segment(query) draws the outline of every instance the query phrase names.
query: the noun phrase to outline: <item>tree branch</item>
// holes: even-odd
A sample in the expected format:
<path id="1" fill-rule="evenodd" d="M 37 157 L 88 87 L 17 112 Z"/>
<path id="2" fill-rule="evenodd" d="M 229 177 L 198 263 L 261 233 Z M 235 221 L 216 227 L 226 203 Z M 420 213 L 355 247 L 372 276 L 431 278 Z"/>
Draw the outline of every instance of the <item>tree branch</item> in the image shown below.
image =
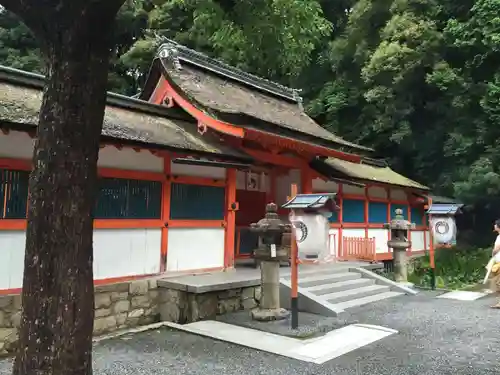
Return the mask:
<path id="1" fill-rule="evenodd" d="M 104 36 L 112 26 L 117 13 L 126 0 L 51 0 L 42 2 L 39 0 L 0 0 L 1 4 L 8 10 L 20 17 L 23 21 L 43 43 L 58 42 L 53 39 L 71 30 L 78 30 L 77 33 L 87 34 L 100 33 Z"/>

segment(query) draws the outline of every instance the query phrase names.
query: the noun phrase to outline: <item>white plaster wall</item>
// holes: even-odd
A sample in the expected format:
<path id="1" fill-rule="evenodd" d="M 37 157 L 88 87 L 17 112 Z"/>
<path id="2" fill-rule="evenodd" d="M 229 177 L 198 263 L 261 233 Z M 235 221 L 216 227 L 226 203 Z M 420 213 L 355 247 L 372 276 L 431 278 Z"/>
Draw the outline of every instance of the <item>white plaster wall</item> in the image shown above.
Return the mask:
<path id="1" fill-rule="evenodd" d="M 94 280 L 110 278 L 160 273 L 161 229 L 95 229 L 94 234 Z M 26 237 L 24 231 L 0 231 L 0 289 L 13 289 L 22 287 L 24 260 L 24 254 Z"/>
<path id="2" fill-rule="evenodd" d="M 158 157 L 147 151 L 142 151 L 138 152 L 130 148 L 124 148 L 120 150 L 112 146 L 107 146 L 99 150 L 99 155 L 98 166 L 103 167 L 132 170 L 137 170 L 157 172 L 163 172 L 163 158 Z M 12 131 L 7 135 L 0 133 L 0 157 L 24 159 L 31 160 L 35 140 L 31 138 L 27 133 Z"/>
<path id="3" fill-rule="evenodd" d="M 384 188 L 376 186 L 377 187 L 371 187 L 368 189 L 368 193 L 370 197 L 379 198 L 387 198 L 387 192 Z"/>
<path id="4" fill-rule="evenodd" d="M 239 190 L 245 190 L 246 188 L 246 173 L 242 171 L 237 171 L 236 178 L 236 188 Z"/>
<path id="5" fill-rule="evenodd" d="M 98 166 L 101 167 L 121 169 L 156 172 L 163 172 L 163 158 L 154 155 L 150 152 L 146 150 L 142 150 L 138 152 L 131 148 L 124 148 L 120 150 L 112 146 L 106 146 L 100 149 L 99 153 Z"/>
<path id="6" fill-rule="evenodd" d="M 425 250 L 428 250 L 430 245 L 430 233 L 427 229 L 427 231 L 425 231 L 425 236 L 426 240 L 425 244 L 426 246 Z"/>
<path id="7" fill-rule="evenodd" d="M 375 243 L 376 253 L 385 253 L 389 252 L 389 249 L 387 245 L 388 237 L 388 230 L 386 229 L 374 228 L 369 228 L 368 231 L 368 237 L 371 238 L 375 238 Z"/>
<path id="8" fill-rule="evenodd" d="M 285 203 L 287 199 L 291 192 L 291 184 L 296 184 L 299 194 L 301 191 L 301 185 L 300 170 L 294 169 L 295 170 L 290 170 L 288 174 L 284 175 L 277 176 L 276 181 L 276 196 L 277 204 L 280 205 Z"/>
<path id="9" fill-rule="evenodd" d="M 355 186 L 346 184 L 343 184 L 343 194 L 356 195 L 363 195 L 364 197 L 365 192 L 364 187 Z"/>
<path id="10" fill-rule="evenodd" d="M 161 228 L 153 228 L 151 229 L 95 229 L 93 238 L 94 244 L 94 279 L 98 280 L 102 279 L 160 273 L 161 241 Z"/>
<path id="11" fill-rule="evenodd" d="M 414 251 L 418 251 L 425 250 L 424 242 L 425 232 L 423 231 L 412 231 L 411 234 L 411 241 L 412 245 L 411 250 Z"/>
<path id="12" fill-rule="evenodd" d="M 202 166 L 194 165 L 178 164 L 171 162 L 171 174 L 176 175 L 189 176 L 210 178 L 219 179 L 224 179 L 226 175 L 226 169 L 224 168 L 209 166 Z"/>
<path id="13" fill-rule="evenodd" d="M 337 257 L 338 253 L 339 230 L 340 229 L 334 228 L 330 228 L 329 231 L 329 243 L 330 255 L 335 258 Z"/>
<path id="14" fill-rule="evenodd" d="M 26 236 L 24 231 L 0 231 L 0 289 L 14 289 L 22 287 L 25 249 Z"/>
<path id="15" fill-rule="evenodd" d="M 358 237 L 365 238 L 365 231 L 364 229 L 344 228 L 342 232 L 342 236 L 345 237 Z"/>
<path id="16" fill-rule="evenodd" d="M 0 131 L 0 157 L 12 158 L 27 159 L 31 159 L 33 155 L 34 140 L 27 133 L 21 132 L 11 131 L 7 136 Z"/>
<path id="17" fill-rule="evenodd" d="M 408 200 L 407 197 L 406 193 L 403 190 L 399 189 L 392 189 L 390 190 L 391 200 L 406 201 Z"/>
<path id="18" fill-rule="evenodd" d="M 260 182 L 259 189 L 256 191 L 266 192 L 270 191 L 270 178 L 268 174 L 267 173 L 255 172 L 256 173 L 260 175 Z M 239 190 L 246 190 L 247 186 L 246 185 L 246 178 L 247 172 L 243 171 L 237 171 L 236 180 L 236 188 Z"/>
<path id="19" fill-rule="evenodd" d="M 338 191 L 338 185 L 336 182 L 332 181 L 325 181 L 321 179 L 318 178 L 314 178 L 312 182 L 313 192 L 322 193 L 337 193 Z"/>
<path id="20" fill-rule="evenodd" d="M 167 264 L 166 267 L 167 271 L 182 271 L 198 269 L 204 269 L 220 267 L 224 266 L 224 228 L 170 228 L 168 236 Z"/>

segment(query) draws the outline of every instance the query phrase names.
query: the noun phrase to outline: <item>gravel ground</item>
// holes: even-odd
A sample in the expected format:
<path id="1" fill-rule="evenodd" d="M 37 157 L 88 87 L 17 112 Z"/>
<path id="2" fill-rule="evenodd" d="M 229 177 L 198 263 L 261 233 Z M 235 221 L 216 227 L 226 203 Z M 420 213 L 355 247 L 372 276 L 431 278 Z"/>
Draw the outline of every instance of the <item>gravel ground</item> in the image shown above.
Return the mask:
<path id="1" fill-rule="evenodd" d="M 247 375 L 285 375 L 452 375 L 486 375 L 499 373 L 498 361 L 500 357 L 500 311 L 487 308 L 493 301 L 492 297 L 470 302 L 465 302 L 432 298 L 435 294 L 431 292 L 423 292 L 414 297 L 404 296 L 383 301 L 352 311 L 346 323 L 359 323 L 376 324 L 397 329 L 399 333 L 321 365 L 309 364 L 185 333 L 165 329 L 141 333 L 101 342 L 95 345 L 94 375 L 188 374 L 193 375 L 230 374 Z M 0 375 L 10 374 L 10 361 L 2 361 L 0 365 Z"/>

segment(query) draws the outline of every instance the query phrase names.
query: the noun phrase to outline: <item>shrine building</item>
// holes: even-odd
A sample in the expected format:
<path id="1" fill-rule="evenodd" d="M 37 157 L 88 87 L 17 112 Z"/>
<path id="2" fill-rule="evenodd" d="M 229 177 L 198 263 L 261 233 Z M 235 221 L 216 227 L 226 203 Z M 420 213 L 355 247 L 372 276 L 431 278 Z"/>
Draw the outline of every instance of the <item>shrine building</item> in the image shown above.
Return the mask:
<path id="1" fill-rule="evenodd" d="M 417 225 L 409 234 L 412 245 L 410 254 L 421 253 L 429 247 L 429 233 L 424 208 L 429 192 L 428 188 L 395 172 L 368 147 L 348 142 L 324 129 L 305 113 L 298 91 L 249 74 L 170 41 L 161 47 L 149 73 L 145 86 L 138 99 L 108 93 L 98 164 L 100 183 L 94 223 L 94 274 L 97 284 L 161 274 L 194 273 L 230 269 L 249 256 L 258 239 L 248 229 L 250 224 L 263 218 L 266 203 L 273 202 L 282 205 L 290 194 L 291 184 L 296 184 L 300 193 L 334 192 L 340 209 L 330 219 L 330 251 L 333 259 L 379 261 L 393 259 L 387 245 L 389 234 L 382 224 L 389 222 L 396 208 L 402 209 L 405 217 Z M 43 76 L 0 66 L 0 294 L 13 293 L 21 289 L 24 258 L 28 180 L 44 81 Z M 285 219 L 288 212 L 280 211 Z"/>

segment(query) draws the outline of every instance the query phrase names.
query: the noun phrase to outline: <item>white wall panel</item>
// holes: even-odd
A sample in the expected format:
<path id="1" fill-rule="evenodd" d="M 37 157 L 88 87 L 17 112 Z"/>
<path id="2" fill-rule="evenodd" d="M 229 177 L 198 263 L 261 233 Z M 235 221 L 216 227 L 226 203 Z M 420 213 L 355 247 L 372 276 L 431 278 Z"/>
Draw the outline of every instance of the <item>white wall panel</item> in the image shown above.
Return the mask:
<path id="1" fill-rule="evenodd" d="M 163 172 L 163 158 L 154 155 L 150 152 L 145 150 L 138 152 L 131 148 L 124 148 L 120 150 L 112 146 L 107 146 L 100 149 L 99 154 L 98 165 L 102 167 L 132 170 L 156 172 Z"/>
<path id="2" fill-rule="evenodd" d="M 388 230 L 386 229 L 374 228 L 369 228 L 368 231 L 368 237 L 371 238 L 375 238 L 375 241 L 376 253 L 385 253 L 389 252 L 389 249 L 387 245 L 388 237 Z"/>
<path id="3" fill-rule="evenodd" d="M 223 228 L 170 228 L 168 236 L 167 267 L 167 271 L 180 271 L 215 268 L 224 266 L 224 237 L 225 232 Z"/>
<path id="4" fill-rule="evenodd" d="M 161 229 L 157 228 L 150 229 L 96 229 L 94 232 L 94 280 L 130 276 L 153 274 L 160 272 L 161 240 Z"/>
<path id="5" fill-rule="evenodd" d="M 186 176 L 201 177 L 217 179 L 224 179 L 226 175 L 226 169 L 224 168 L 209 166 L 190 165 L 184 164 L 178 164 L 171 162 L 171 172 L 173 175 Z"/>
<path id="6" fill-rule="evenodd" d="M 312 182 L 313 192 L 324 193 L 328 192 L 329 193 L 337 193 L 338 191 L 338 185 L 336 182 L 330 181 L 325 181 L 321 179 L 317 178 L 314 178 Z"/>
<path id="7" fill-rule="evenodd" d="M 414 251 L 418 251 L 425 250 L 424 240 L 425 236 L 425 232 L 423 231 L 412 231 L 411 234 L 411 241 L 412 245 L 411 250 Z"/>
<path id="8" fill-rule="evenodd" d="M 24 231 L 0 231 L 0 289 L 16 289 L 22 287 L 23 277 L 24 259 L 26 236 Z"/>
<path id="9" fill-rule="evenodd" d="M 23 132 L 12 131 L 6 135 L 0 132 L 0 157 L 11 158 L 27 159 L 31 160 L 33 155 L 34 140 L 28 134 Z"/>

